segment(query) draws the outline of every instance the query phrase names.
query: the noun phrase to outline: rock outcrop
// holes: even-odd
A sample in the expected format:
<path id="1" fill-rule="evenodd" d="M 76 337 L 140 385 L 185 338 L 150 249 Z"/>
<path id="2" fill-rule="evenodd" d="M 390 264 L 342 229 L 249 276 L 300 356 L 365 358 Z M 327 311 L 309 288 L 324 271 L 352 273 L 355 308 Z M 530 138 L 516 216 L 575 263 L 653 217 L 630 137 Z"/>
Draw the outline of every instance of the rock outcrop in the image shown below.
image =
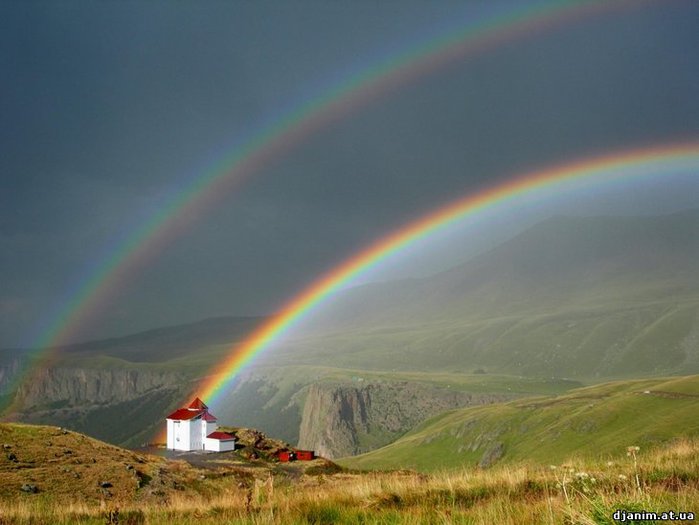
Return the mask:
<path id="1" fill-rule="evenodd" d="M 149 441 L 163 423 L 163 417 L 173 405 L 185 397 L 191 387 L 190 382 L 177 373 L 160 371 L 150 367 L 137 368 L 115 367 L 103 368 L 70 366 L 65 363 L 55 366 L 46 366 L 29 372 L 31 380 L 23 380 L 14 393 L 13 416 L 15 420 L 31 423 L 59 425 L 88 434 L 114 444 L 129 446 L 139 446 Z"/>
<path id="2" fill-rule="evenodd" d="M 0 395 L 4 395 L 11 394 L 16 381 L 26 366 L 28 361 L 29 360 L 19 355 L 12 355 L 9 351 L 0 352 Z"/>
<path id="3" fill-rule="evenodd" d="M 118 403 L 132 400 L 157 389 L 170 388 L 182 382 L 181 377 L 177 374 L 150 369 L 100 368 L 60 367 L 46 367 L 32 373 L 32 381 L 24 381 L 18 388 L 17 395 L 25 409 L 53 406 L 80 406 Z"/>
<path id="4" fill-rule="evenodd" d="M 368 382 L 358 381 L 350 383 L 315 383 L 308 388 L 300 429 L 299 448 L 314 450 L 323 457 L 334 458 L 358 454 L 378 448 L 391 442 L 426 419 L 451 409 L 505 401 L 514 397 L 502 394 L 487 394 L 463 392 L 421 383 L 400 381 L 392 382 L 382 381 Z"/>

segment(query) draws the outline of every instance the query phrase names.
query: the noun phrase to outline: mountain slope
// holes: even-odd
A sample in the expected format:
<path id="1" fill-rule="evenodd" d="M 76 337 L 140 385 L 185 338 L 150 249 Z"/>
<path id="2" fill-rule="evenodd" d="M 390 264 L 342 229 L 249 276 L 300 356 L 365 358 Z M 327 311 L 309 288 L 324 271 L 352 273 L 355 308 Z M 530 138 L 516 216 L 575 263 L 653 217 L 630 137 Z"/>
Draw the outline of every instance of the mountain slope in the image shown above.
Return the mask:
<path id="1" fill-rule="evenodd" d="M 699 276 L 694 269 L 699 258 L 699 209 L 658 217 L 609 217 L 577 218 L 555 217 L 537 225 L 500 246 L 453 269 L 428 278 L 367 285 L 343 293 L 295 339 L 285 345 L 286 354 L 297 362 L 321 361 L 336 366 L 386 369 L 471 371 L 479 367 L 503 373 L 590 378 L 699 372 Z"/>
<path id="2" fill-rule="evenodd" d="M 261 317 L 246 317 L 224 316 L 205 319 L 197 322 L 154 329 L 126 336 L 65 346 L 60 349 L 61 354 L 67 358 L 98 355 L 117 358 L 132 362 L 161 362 L 189 356 L 199 348 L 231 343 L 243 338 L 265 319 Z"/>
<path id="3" fill-rule="evenodd" d="M 561 396 L 519 400 L 502 404 L 451 411 L 433 418 L 390 445 L 369 453 L 339 461 L 343 465 L 358 468 L 411 468 L 427 471 L 476 465 L 487 466 L 497 461 L 515 461 L 526 460 L 544 463 L 556 463 L 574 455 L 596 459 L 615 454 L 629 446 L 649 447 L 678 438 L 699 436 L 699 376 L 615 382 L 574 390 Z"/>

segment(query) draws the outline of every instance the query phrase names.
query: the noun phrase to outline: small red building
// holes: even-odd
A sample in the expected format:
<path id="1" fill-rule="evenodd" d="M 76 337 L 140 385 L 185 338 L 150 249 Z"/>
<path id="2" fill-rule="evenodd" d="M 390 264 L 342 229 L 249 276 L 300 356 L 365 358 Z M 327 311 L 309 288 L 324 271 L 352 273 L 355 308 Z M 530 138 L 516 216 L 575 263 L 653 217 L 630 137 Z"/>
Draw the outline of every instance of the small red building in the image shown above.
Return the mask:
<path id="1" fill-rule="evenodd" d="M 287 462 L 295 460 L 295 455 L 293 451 L 280 451 L 278 454 L 279 461 L 282 462 Z"/>
<path id="2" fill-rule="evenodd" d="M 280 462 L 288 462 L 297 460 L 304 461 L 309 461 L 315 459 L 314 451 L 304 450 L 292 450 L 290 451 L 287 450 L 278 452 L 278 458 Z"/>
<path id="3" fill-rule="evenodd" d="M 298 460 L 303 461 L 309 461 L 314 459 L 315 458 L 314 451 L 304 450 L 296 450 L 296 456 Z"/>

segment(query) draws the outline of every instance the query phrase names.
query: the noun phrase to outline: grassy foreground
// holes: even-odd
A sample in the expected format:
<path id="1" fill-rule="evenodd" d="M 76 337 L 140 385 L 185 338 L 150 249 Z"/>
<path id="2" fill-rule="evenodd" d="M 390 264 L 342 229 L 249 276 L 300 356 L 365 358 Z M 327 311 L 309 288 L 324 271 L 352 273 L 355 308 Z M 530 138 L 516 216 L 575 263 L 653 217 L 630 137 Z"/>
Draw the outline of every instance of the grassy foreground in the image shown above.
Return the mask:
<path id="1" fill-rule="evenodd" d="M 650 511 L 699 512 L 699 440 L 683 440 L 653 451 L 631 449 L 622 451 L 610 461 L 591 462 L 573 461 L 557 465 L 518 464 L 483 470 L 467 470 L 426 475 L 407 471 L 363 473 L 312 469 L 298 477 L 284 475 L 273 469 L 253 475 L 239 471 L 218 471 L 194 490 L 186 485 L 158 501 L 116 500 L 82 503 L 78 495 L 55 497 L 50 493 L 26 494 L 3 499 L 0 505 L 0 521 L 3 525 L 51 523 L 62 524 L 216 524 L 226 523 L 269 524 L 461 523 L 466 524 L 612 524 L 614 510 L 623 509 L 633 512 Z M 624 523 L 654 523 L 650 521 L 628 520 Z M 674 523 L 692 523 L 686 520 Z"/>

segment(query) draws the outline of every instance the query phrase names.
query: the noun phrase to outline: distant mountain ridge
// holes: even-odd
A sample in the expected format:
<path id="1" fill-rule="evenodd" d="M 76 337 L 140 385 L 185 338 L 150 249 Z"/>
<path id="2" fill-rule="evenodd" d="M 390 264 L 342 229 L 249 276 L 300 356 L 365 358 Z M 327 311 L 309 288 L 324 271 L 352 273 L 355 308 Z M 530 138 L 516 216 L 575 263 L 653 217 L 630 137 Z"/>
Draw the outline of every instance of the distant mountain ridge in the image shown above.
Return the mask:
<path id="1" fill-rule="evenodd" d="M 97 353 L 136 362 L 157 362 L 184 356 L 191 351 L 192 345 L 203 345 L 221 344 L 234 341 L 250 331 L 265 318 L 261 317 L 247 316 L 219 316 L 181 325 L 162 327 L 124 336 L 64 346 L 60 349 L 66 354 Z"/>
<path id="2" fill-rule="evenodd" d="M 669 215 L 642 217 L 555 217 L 536 225 L 503 244 L 455 268 L 426 278 L 365 285 L 342 293 L 328 309 L 317 316 L 297 341 L 285 345 L 286 352 L 299 360 L 320 360 L 334 366 L 467 371 L 482 368 L 499 372 L 572 377 L 611 377 L 640 374 L 695 373 L 699 370 L 699 275 L 696 271 L 699 254 L 699 209 Z"/>
<path id="3" fill-rule="evenodd" d="M 464 312 L 451 310 L 456 304 L 470 301 L 474 293 L 479 300 L 479 308 L 466 313 L 471 317 L 488 316 L 519 310 L 524 304 L 532 304 L 544 298 L 554 299 L 558 302 L 586 300 L 590 293 L 588 286 L 600 286 L 611 279 L 637 284 L 662 279 L 661 286 L 674 285 L 673 293 L 688 285 L 695 290 L 699 289 L 699 279 L 695 270 L 699 254 L 699 209 L 661 216 L 635 217 L 578 217 L 556 216 L 539 223 L 500 245 L 458 266 L 429 277 L 369 284 L 349 290 L 340 295 L 336 306 L 324 316 L 320 315 L 315 323 L 342 326 L 342 320 L 348 325 L 372 326 L 388 320 L 403 320 L 418 315 L 420 319 L 443 319 L 447 316 L 462 317 Z"/>

